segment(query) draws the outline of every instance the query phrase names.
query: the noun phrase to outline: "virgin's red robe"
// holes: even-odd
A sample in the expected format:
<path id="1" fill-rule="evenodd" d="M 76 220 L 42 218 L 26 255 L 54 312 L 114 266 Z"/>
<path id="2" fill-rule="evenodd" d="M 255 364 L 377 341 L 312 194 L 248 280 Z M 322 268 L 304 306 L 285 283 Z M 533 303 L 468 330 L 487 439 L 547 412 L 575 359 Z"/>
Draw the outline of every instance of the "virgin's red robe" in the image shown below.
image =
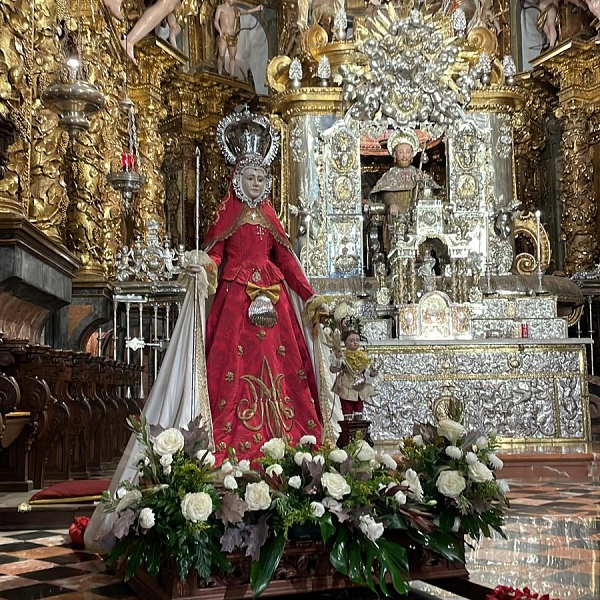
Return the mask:
<path id="1" fill-rule="evenodd" d="M 240 202 L 231 190 L 217 210 L 217 220 L 205 237 L 204 246 L 209 255 L 221 269 L 217 291 L 207 320 L 205 341 L 208 388 L 212 415 L 214 439 L 218 461 L 226 459 L 228 446 L 234 448 L 239 459 L 259 457 L 262 443 L 274 437 L 286 437 L 290 443 L 297 443 L 301 436 L 309 434 L 321 440 L 321 422 L 316 381 L 311 360 L 302 329 L 292 306 L 286 285 L 305 301 L 315 294 L 300 266 L 271 204 L 266 200 L 254 209 Z M 247 292 L 248 282 L 261 287 L 280 285 L 279 298 L 275 306 L 278 316 L 278 323 L 272 328 L 258 327 L 251 323 L 247 313 L 251 300 Z"/>

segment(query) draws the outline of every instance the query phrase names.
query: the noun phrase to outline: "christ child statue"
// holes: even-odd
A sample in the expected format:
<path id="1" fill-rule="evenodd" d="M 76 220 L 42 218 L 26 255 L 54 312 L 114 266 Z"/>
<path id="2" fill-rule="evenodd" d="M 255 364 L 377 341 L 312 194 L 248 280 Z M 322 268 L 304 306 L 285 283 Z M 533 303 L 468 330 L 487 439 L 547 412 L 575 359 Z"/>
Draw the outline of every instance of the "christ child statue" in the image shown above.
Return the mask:
<path id="1" fill-rule="evenodd" d="M 339 396 L 344 416 L 350 416 L 354 413 L 363 413 L 364 401 L 377 394 L 376 390 L 367 380 L 367 376 L 374 377 L 378 374 L 366 352 L 361 347 L 361 339 L 359 333 L 351 328 L 342 333 L 343 348 L 334 350 L 334 356 L 330 367 L 330 371 L 337 374 L 332 391 Z"/>

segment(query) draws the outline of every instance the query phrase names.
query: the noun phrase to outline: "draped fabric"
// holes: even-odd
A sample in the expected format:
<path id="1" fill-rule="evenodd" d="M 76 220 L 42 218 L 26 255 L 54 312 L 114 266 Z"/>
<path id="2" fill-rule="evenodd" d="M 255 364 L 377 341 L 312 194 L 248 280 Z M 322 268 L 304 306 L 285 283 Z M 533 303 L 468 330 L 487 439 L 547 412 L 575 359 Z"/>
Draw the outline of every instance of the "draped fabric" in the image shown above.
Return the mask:
<path id="1" fill-rule="evenodd" d="M 210 288 L 205 269 L 200 268 L 199 272 L 187 274 L 183 281 L 187 292 L 159 373 L 145 404 L 143 412 L 148 423 L 167 428 L 173 427 L 182 428 L 201 413 L 204 425 L 210 430 L 212 423 L 208 399 L 203 347 L 203 323 L 205 319 L 205 304 Z M 85 543 L 88 550 L 100 553 L 106 553 L 115 542 L 111 532 L 116 513 L 105 513 L 101 504 L 96 507 L 85 533 Z M 143 448 L 133 434 L 111 480 L 109 491 L 112 497 L 122 481 L 129 480 L 135 483 L 138 477 L 137 466 L 139 455 Z"/>

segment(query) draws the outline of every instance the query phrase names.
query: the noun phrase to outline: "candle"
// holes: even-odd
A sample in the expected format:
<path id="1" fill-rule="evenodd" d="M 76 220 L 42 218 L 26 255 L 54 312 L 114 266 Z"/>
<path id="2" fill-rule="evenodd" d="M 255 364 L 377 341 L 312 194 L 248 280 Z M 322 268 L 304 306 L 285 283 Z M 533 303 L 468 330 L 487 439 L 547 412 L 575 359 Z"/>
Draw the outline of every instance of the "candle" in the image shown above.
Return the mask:
<path id="1" fill-rule="evenodd" d="M 134 164 L 134 155 L 129 152 L 121 152 L 121 165 L 123 171 L 129 171 L 133 170 Z"/>
<path id="2" fill-rule="evenodd" d="M 540 273 L 542 269 L 541 266 L 541 227 L 540 220 L 541 214 L 540 210 L 535 210 L 536 224 L 536 251 L 537 269 Z"/>
<path id="3" fill-rule="evenodd" d="M 305 217 L 306 227 L 306 266 L 305 271 L 308 276 L 310 261 L 309 255 L 310 251 L 310 237 L 311 215 L 309 214 Z"/>

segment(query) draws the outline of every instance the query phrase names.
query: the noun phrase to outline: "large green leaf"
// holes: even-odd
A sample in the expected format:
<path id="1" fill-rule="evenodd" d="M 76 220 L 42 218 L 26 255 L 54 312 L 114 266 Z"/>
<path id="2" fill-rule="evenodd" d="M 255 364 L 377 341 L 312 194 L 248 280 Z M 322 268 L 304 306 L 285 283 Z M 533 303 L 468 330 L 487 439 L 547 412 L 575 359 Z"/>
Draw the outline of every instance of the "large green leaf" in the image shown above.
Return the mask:
<path id="1" fill-rule="evenodd" d="M 348 578 L 354 583 L 363 584 L 362 547 L 360 542 L 357 538 L 349 541 L 348 564 Z"/>
<path id="2" fill-rule="evenodd" d="M 330 554 L 330 561 L 336 570 L 345 575 L 348 575 L 348 541 L 350 537 L 350 532 L 345 528 L 339 529 L 333 544 Z"/>
<path id="3" fill-rule="evenodd" d="M 267 540 L 261 549 L 259 561 L 251 563 L 250 574 L 250 580 L 253 597 L 256 598 L 267 588 L 281 559 L 285 544 L 285 539 L 283 535 L 278 535 Z"/>
<path id="4" fill-rule="evenodd" d="M 324 543 L 327 543 L 331 536 L 335 534 L 336 529 L 332 522 L 331 513 L 328 512 L 319 520 L 322 538 Z"/>
<path id="5" fill-rule="evenodd" d="M 142 563 L 144 558 L 145 544 L 145 540 L 140 537 L 135 540 L 130 549 L 127 560 L 127 567 L 125 573 L 124 580 L 127 581 L 132 578 L 135 573 Z"/>

